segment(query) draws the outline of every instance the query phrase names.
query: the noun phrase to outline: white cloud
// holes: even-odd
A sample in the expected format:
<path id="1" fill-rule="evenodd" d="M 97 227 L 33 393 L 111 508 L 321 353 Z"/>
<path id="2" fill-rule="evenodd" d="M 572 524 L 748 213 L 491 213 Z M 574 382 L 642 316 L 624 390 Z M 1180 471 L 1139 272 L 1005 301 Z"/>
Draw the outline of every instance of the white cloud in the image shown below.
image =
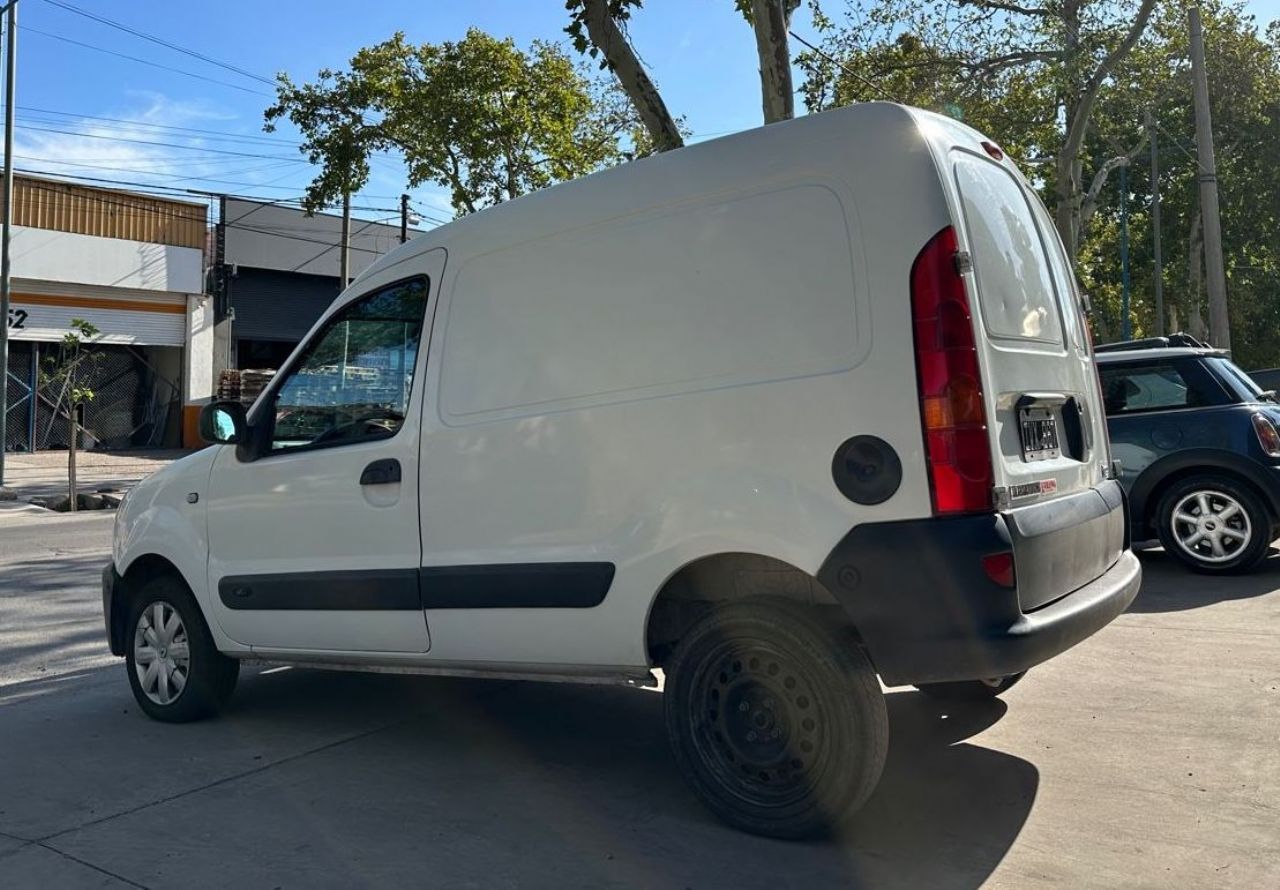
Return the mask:
<path id="1" fill-rule="evenodd" d="M 180 127 L 231 133 L 228 123 L 237 117 L 205 103 L 173 100 L 160 93 L 132 93 L 127 107 L 102 110 L 96 117 L 112 119 L 79 118 L 19 110 L 15 149 L 18 168 L 67 175 L 122 180 L 160 185 L 190 187 L 218 179 L 249 183 L 264 183 L 296 170 L 305 182 L 306 168 L 303 157 L 289 144 L 260 141 L 230 141 L 213 134 L 206 135 L 165 128 Z M 235 128 L 246 136 L 261 136 L 261 131 Z"/>

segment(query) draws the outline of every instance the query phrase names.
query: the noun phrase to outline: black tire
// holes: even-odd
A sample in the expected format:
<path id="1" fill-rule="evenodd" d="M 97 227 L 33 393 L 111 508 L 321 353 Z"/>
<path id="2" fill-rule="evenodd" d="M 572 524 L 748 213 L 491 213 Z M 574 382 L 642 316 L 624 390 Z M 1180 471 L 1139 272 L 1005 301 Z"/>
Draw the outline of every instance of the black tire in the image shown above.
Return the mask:
<path id="1" fill-rule="evenodd" d="M 163 722 L 184 723 L 213 716 L 226 704 L 238 680 L 239 662 L 220 653 L 214 644 L 198 604 L 182 581 L 170 576 L 160 576 L 145 582 L 132 598 L 126 628 L 126 670 L 135 699 L 148 716 Z M 155 677 L 148 681 L 148 688 L 155 685 L 154 698 L 143 687 L 143 676 L 151 660 L 175 669 L 163 678 L 164 687 L 170 695 L 167 702 L 160 693 L 161 669 L 155 669 Z M 170 639 L 155 636 L 155 625 L 166 624 L 175 629 L 179 626 L 156 618 L 176 614 L 181 626 Z M 184 671 L 180 657 L 168 651 L 168 646 L 179 647 L 186 643 L 187 663 Z M 143 671 L 139 672 L 139 658 L 150 658 L 143 665 Z M 180 674 L 183 685 L 174 692 Z"/>
<path id="2" fill-rule="evenodd" d="M 678 765 L 696 795 L 729 825 L 754 834 L 791 839 L 822 833 L 859 808 L 876 788 L 887 753 L 888 723 L 884 700 L 875 672 L 850 631 L 830 628 L 811 611 L 793 603 L 753 600 L 712 608 L 686 632 L 667 665 L 664 705 L 668 735 Z"/>
<path id="3" fill-rule="evenodd" d="M 1248 571 L 1265 558 L 1270 544 L 1273 521 L 1264 503 L 1251 486 L 1226 475 L 1207 473 L 1182 479 L 1170 487 L 1159 499 L 1156 512 L 1157 534 L 1166 552 L 1193 570 L 1205 574 L 1223 574 Z M 1186 543 L 1195 533 L 1218 533 L 1217 546 L 1223 550 L 1223 556 L 1216 555 L 1212 538 L 1203 536 L 1191 546 Z M 1219 519 L 1233 500 L 1238 509 L 1224 520 Z M 1209 504 L 1209 515 L 1199 526 L 1195 524 L 1203 513 L 1202 503 Z M 1236 539 L 1241 533 L 1248 537 L 1243 542 Z"/>
<path id="4" fill-rule="evenodd" d="M 977 701 L 995 699 L 1025 677 L 1025 671 L 996 679 L 916 684 L 915 688 L 931 698 L 941 701 Z"/>

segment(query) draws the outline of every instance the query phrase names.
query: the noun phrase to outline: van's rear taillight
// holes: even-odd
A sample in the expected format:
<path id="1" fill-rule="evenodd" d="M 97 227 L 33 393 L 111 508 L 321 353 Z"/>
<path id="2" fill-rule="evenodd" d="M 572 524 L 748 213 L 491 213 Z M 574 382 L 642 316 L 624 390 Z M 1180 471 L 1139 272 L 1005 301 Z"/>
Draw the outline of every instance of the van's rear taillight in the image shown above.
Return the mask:
<path id="1" fill-rule="evenodd" d="M 958 261 L 958 247 L 954 228 L 946 227 L 927 243 L 916 259 L 911 270 L 911 295 L 919 396 L 935 514 L 980 512 L 992 509 L 993 471 L 972 315 Z"/>

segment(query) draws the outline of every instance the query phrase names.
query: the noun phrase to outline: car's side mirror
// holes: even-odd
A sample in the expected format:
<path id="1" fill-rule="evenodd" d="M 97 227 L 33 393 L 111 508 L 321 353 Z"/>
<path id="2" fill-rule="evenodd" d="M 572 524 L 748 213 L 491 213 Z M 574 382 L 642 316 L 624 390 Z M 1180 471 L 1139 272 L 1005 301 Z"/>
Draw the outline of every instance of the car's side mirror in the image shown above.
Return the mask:
<path id="1" fill-rule="evenodd" d="M 248 424 L 245 408 L 239 401 L 214 401 L 203 407 L 199 418 L 199 435 L 207 442 L 218 444 L 239 444 L 247 441 Z"/>

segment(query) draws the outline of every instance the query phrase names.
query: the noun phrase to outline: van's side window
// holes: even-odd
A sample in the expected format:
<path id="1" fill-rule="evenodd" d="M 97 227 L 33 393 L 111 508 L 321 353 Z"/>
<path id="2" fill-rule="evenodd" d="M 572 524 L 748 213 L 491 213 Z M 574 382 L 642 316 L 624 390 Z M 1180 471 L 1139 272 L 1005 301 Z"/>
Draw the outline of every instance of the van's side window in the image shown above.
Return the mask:
<path id="1" fill-rule="evenodd" d="M 358 300 L 338 312 L 313 338 L 276 391 L 273 408 L 274 423 L 270 446 L 272 451 L 332 446 L 389 437 L 400 429 L 407 409 L 426 306 L 428 283 L 421 278 L 395 284 Z"/>

